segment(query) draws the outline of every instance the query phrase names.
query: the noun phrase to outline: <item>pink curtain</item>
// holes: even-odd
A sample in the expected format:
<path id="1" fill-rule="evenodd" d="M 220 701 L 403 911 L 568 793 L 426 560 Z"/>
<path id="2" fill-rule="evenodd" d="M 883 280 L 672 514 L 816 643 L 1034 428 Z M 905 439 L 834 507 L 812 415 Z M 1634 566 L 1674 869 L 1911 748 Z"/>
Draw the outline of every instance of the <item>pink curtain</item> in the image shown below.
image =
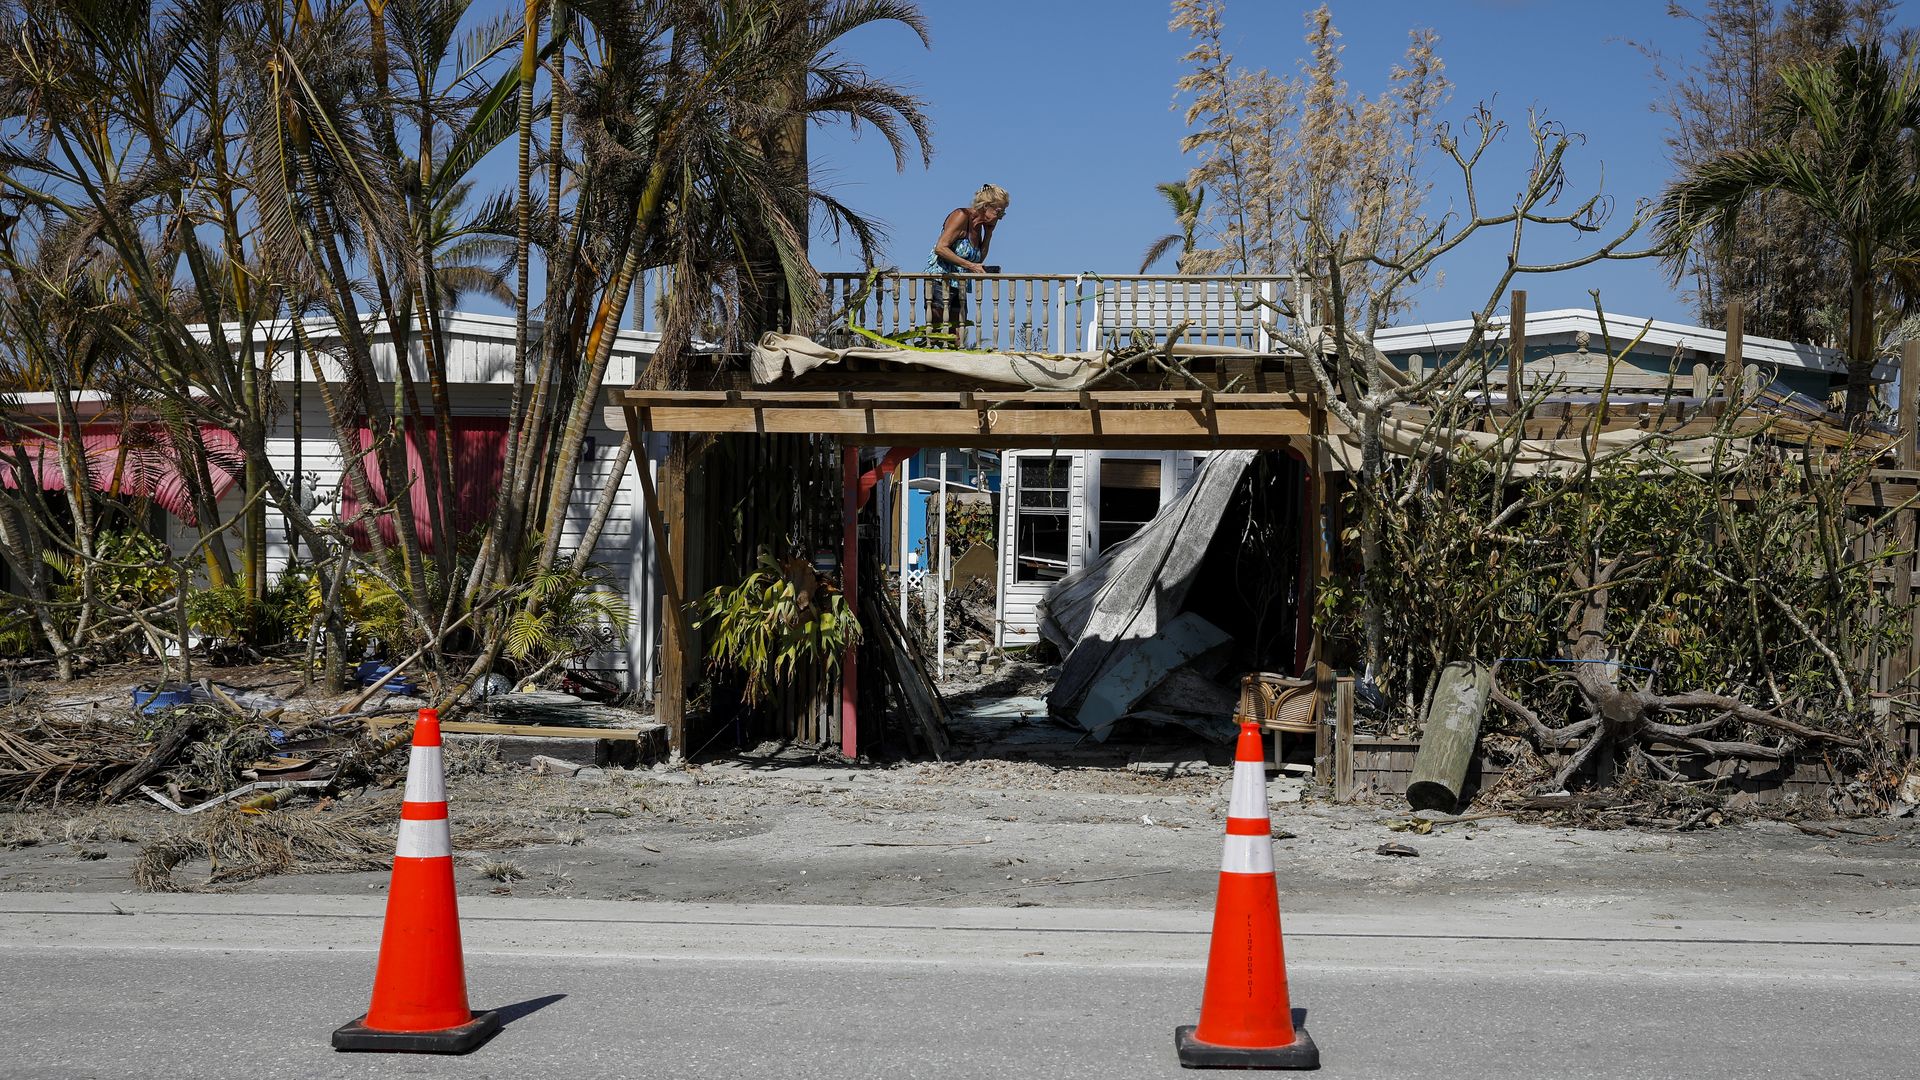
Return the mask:
<path id="1" fill-rule="evenodd" d="M 449 421 L 453 445 L 453 526 L 464 537 L 484 526 L 493 509 L 502 483 L 508 420 L 503 417 L 454 417 Z M 437 452 L 438 435 L 431 425 L 413 425 L 408 432 L 406 461 L 409 502 L 424 551 L 434 551 L 436 542 L 429 506 L 433 485 L 423 455 Z M 381 505 L 388 501 L 376 458 L 370 453 L 363 458 L 374 501 Z M 342 473 L 341 521 L 351 521 L 361 510 L 354 485 Z M 381 514 L 376 518 L 384 543 L 397 544 L 397 534 L 392 514 Z M 372 546 L 363 521 L 349 528 L 358 549 L 365 550 Z M 372 450 L 373 430 L 363 425 L 358 432 L 361 450 Z"/>
<path id="2" fill-rule="evenodd" d="M 150 500 L 188 524 L 197 524 L 197 518 L 175 446 L 163 424 L 141 423 L 129 425 L 87 424 L 81 435 L 81 452 L 90 488 L 110 496 Z M 39 487 L 45 491 L 63 491 L 66 485 L 58 438 L 51 432 L 40 431 L 0 445 L 0 484 L 18 489 L 16 445 L 24 451 Z M 202 426 L 200 434 L 206 448 L 212 497 L 217 501 L 235 487 L 244 473 L 244 460 L 236 437 L 223 429 Z"/>

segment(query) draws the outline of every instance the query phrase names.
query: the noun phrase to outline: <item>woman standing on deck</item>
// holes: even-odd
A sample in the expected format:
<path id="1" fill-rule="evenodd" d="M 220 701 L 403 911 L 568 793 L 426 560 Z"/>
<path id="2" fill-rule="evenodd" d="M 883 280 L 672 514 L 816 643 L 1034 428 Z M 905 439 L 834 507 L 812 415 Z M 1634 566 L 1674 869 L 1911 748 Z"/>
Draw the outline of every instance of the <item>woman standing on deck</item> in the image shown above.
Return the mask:
<path id="1" fill-rule="evenodd" d="M 974 194 L 970 207 L 956 208 L 947 215 L 939 237 L 929 257 L 928 272 L 943 275 L 943 280 L 934 282 L 929 293 L 929 320 L 933 331 L 953 334 L 953 344 L 958 345 L 962 327 L 966 324 L 967 285 L 953 276 L 963 273 L 980 274 L 988 272 L 984 264 L 996 224 L 1005 216 L 1010 200 L 1009 193 L 1003 188 L 988 182 Z"/>

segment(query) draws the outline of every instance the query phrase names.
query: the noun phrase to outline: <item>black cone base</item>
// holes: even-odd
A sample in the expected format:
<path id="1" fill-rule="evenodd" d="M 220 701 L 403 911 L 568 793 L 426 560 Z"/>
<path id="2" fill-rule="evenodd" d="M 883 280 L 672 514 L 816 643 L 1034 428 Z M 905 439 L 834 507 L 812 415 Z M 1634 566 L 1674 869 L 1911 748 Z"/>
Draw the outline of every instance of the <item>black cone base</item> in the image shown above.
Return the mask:
<path id="1" fill-rule="evenodd" d="M 423 1032 L 397 1032 L 377 1030 L 364 1026 L 365 1015 L 337 1029 L 333 1034 L 331 1044 L 336 1051 L 457 1054 L 470 1052 L 491 1038 L 501 1027 L 497 1011 L 475 1012 L 470 1022 L 456 1028 Z"/>
<path id="2" fill-rule="evenodd" d="M 1303 1025 L 1295 1024 L 1296 1040 L 1290 1045 L 1272 1048 L 1246 1048 L 1222 1046 L 1201 1042 L 1193 1037 L 1197 1025 L 1187 1025 L 1176 1028 L 1176 1050 L 1182 1068 L 1267 1069 L 1287 1069 L 1306 1070 L 1317 1069 L 1320 1064 L 1318 1049 Z"/>

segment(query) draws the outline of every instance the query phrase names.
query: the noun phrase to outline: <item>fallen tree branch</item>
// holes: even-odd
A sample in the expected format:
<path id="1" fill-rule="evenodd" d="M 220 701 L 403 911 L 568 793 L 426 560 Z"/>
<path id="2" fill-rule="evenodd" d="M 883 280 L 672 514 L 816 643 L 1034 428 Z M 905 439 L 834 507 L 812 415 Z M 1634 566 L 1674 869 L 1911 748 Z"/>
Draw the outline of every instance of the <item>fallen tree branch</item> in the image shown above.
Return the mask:
<path id="1" fill-rule="evenodd" d="M 1867 744 L 1862 740 L 1809 727 L 1746 704 L 1734 698 L 1703 691 L 1693 691 L 1653 698 L 1649 704 L 1654 710 L 1667 711 L 1678 709 L 1709 708 L 1719 709 L 1747 722 L 1771 728 L 1809 739 L 1825 741 L 1852 748 L 1862 748 Z"/>

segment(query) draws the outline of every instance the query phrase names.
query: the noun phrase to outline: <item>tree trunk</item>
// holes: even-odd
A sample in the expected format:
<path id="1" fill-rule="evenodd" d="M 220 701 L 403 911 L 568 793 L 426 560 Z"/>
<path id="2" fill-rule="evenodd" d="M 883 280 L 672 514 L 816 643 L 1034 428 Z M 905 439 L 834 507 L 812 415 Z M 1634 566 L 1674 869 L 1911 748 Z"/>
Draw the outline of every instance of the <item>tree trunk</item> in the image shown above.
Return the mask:
<path id="1" fill-rule="evenodd" d="M 1870 402 L 1871 384 L 1877 344 L 1874 331 L 1875 303 L 1871 267 L 1855 266 L 1850 285 L 1845 416 L 1849 426 L 1859 429 L 1865 422 Z"/>

